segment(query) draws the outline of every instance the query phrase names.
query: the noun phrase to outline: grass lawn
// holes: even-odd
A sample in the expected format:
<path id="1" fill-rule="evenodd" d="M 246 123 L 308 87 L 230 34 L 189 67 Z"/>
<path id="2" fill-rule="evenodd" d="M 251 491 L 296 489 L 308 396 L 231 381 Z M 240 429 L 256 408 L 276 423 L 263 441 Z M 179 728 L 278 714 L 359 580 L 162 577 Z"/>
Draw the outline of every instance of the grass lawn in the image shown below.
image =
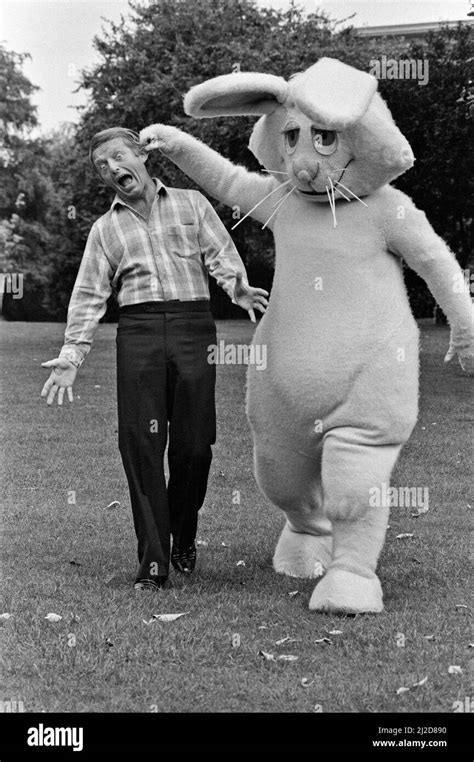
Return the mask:
<path id="1" fill-rule="evenodd" d="M 469 696 L 468 549 L 470 460 L 468 411 L 470 382 L 456 361 L 445 367 L 442 360 L 448 344 L 448 330 L 422 320 L 421 410 L 418 425 L 395 470 L 392 485 L 429 487 L 430 510 L 416 519 L 408 508 L 394 508 L 379 571 L 385 594 L 385 612 L 376 616 L 341 617 L 310 613 L 307 607 L 314 582 L 283 577 L 272 572 L 271 557 L 284 519 L 258 491 L 253 476 L 251 438 L 244 411 L 245 366 L 219 366 L 217 389 L 218 435 L 207 496 L 198 530 L 198 567 L 191 579 L 172 573 L 170 590 L 135 594 L 136 546 L 127 487 L 117 447 L 115 396 L 115 325 L 100 325 L 92 352 L 77 378 L 75 402 L 49 408 L 39 394 L 47 374 L 39 362 L 55 357 L 62 343 L 64 325 L 11 323 L 1 322 L 3 350 L 2 379 L 2 415 L 4 526 L 2 611 L 13 615 L 1 623 L 4 686 L 3 697 L 23 701 L 25 712 L 317 712 L 453 712 L 453 703 Z M 218 322 L 219 337 L 236 344 L 249 342 L 253 328 L 250 321 Z M 144 624 L 153 614 L 187 612 L 175 621 Z M 266 660 L 258 651 L 297 656 L 297 660 Z M 56 624 L 44 619 L 50 611 L 63 616 Z M 426 679 L 422 685 L 398 694 L 396 690 Z M 105 508 L 114 500 L 121 502 L 117 509 Z M 459 666 L 463 672 L 449 673 L 451 665 Z M 402 533 L 414 536 L 395 539 Z"/>

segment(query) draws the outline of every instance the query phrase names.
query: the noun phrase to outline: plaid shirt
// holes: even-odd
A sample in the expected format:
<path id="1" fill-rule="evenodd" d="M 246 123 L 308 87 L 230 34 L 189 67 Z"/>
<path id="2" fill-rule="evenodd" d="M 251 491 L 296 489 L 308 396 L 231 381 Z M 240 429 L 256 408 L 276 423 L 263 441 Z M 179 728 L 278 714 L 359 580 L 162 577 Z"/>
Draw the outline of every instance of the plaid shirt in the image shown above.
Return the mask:
<path id="1" fill-rule="evenodd" d="M 245 267 L 226 229 L 207 199 L 198 191 L 168 188 L 155 178 L 157 188 L 148 223 L 116 195 L 109 211 L 92 225 L 69 304 L 65 340 L 60 356 L 80 365 L 89 351 L 99 322 L 106 310 L 106 302 L 115 286 L 119 307 L 143 302 L 177 300 L 183 301 L 209 299 L 208 272 L 233 300 L 236 270 L 240 270 L 245 278 Z"/>

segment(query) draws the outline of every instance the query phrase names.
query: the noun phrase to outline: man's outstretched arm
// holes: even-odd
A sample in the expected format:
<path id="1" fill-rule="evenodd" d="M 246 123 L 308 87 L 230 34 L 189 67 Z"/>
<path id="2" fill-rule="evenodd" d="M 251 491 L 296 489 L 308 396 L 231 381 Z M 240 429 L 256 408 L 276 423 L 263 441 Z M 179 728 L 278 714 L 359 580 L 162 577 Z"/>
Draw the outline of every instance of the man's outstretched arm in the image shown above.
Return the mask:
<path id="1" fill-rule="evenodd" d="M 41 397 L 47 397 L 47 404 L 51 406 L 57 394 L 58 405 L 62 405 L 66 390 L 69 402 L 73 402 L 73 393 L 72 389 L 78 369 L 89 352 L 97 326 L 106 309 L 107 300 L 112 290 L 111 283 L 113 272 L 102 245 L 98 228 L 96 224 L 91 229 L 71 297 L 68 309 L 67 325 L 65 333 L 65 342 L 59 354 L 55 359 L 42 363 L 43 367 L 52 368 L 51 374 L 43 386 Z"/>

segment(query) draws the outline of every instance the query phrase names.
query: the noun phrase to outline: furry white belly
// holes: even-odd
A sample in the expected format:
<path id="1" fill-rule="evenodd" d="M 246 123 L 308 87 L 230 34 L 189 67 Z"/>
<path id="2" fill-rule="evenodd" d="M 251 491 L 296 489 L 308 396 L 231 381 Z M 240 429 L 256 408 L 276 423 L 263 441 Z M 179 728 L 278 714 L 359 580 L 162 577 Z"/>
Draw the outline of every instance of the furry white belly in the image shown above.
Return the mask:
<path id="1" fill-rule="evenodd" d="M 299 304 L 285 311 L 276 299 L 261 321 L 252 342 L 266 352 L 266 369 L 249 366 L 247 388 L 247 412 L 252 428 L 261 433 L 279 430 L 301 441 L 312 441 L 334 426 L 372 427 L 388 440 L 396 428 L 399 432 L 412 427 L 416 418 L 418 370 L 418 329 L 409 309 L 401 314 L 381 315 L 370 331 L 365 323 L 374 317 L 369 308 L 357 318 L 342 311 L 315 311 L 311 325 L 308 320 L 308 312 Z"/>

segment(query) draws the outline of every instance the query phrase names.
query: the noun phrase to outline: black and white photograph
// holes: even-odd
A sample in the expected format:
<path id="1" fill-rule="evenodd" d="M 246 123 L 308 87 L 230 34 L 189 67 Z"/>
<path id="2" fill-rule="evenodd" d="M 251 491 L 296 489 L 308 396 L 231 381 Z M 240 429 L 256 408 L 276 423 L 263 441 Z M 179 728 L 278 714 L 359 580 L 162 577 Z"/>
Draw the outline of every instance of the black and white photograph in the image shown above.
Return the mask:
<path id="1" fill-rule="evenodd" d="M 2 482 L 0 759 L 102 759 L 104 754 L 246 752 L 400 754 L 473 760 L 467 741 L 468 715 L 474 711 L 471 603 L 474 337 L 473 294 L 474 1 L 460 0 L 3 0 L 0 10 L 0 192 L 1 470 Z"/>

